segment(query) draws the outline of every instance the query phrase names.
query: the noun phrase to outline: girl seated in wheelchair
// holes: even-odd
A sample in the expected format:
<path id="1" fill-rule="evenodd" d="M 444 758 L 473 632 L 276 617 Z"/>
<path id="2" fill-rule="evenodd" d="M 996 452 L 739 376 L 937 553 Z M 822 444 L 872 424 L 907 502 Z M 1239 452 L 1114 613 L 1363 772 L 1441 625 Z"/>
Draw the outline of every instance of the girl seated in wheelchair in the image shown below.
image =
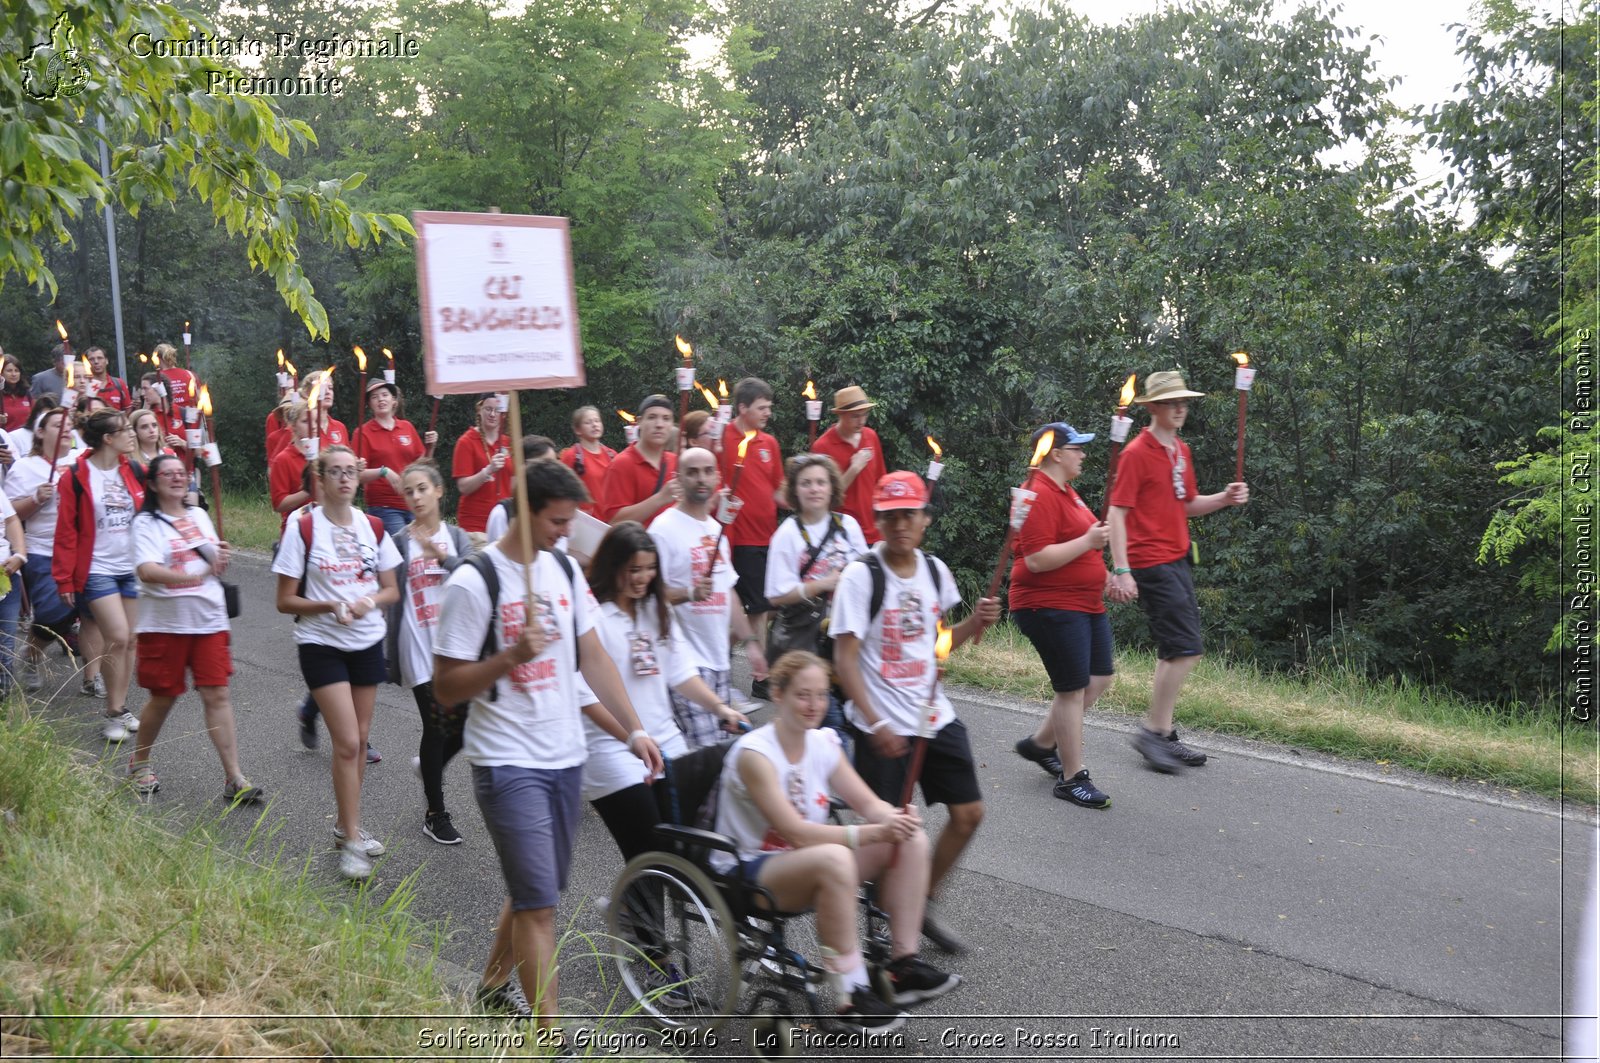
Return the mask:
<path id="1" fill-rule="evenodd" d="M 825 965 L 837 981 L 841 1002 L 838 1019 L 875 1035 L 901 1027 L 907 1017 L 900 1007 L 935 999 L 958 985 L 961 979 L 924 963 L 917 954 L 929 873 L 928 841 L 915 807 L 898 809 L 875 796 L 842 754 L 835 732 L 819 728 L 829 708 L 830 674 L 826 663 L 812 653 L 787 652 L 771 669 L 769 684 L 779 711 L 774 721 L 739 739 L 725 757 L 716 829 L 737 842 L 739 873 L 768 891 L 781 910 L 814 909 Z M 877 883 L 878 903 L 889 918 L 893 957 L 887 969 L 892 1000 L 881 1000 L 872 990 L 857 933 L 858 888 L 869 880 Z M 868 822 L 843 826 L 829 823 L 830 791 Z M 712 852 L 711 861 L 724 873 L 733 873 L 736 859 L 728 853 Z"/>

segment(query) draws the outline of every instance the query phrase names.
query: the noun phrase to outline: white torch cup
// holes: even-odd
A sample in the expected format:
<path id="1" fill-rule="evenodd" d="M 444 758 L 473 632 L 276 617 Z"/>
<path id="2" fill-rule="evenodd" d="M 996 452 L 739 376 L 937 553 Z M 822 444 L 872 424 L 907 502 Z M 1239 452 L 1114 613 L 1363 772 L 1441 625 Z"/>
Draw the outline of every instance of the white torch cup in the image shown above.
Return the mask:
<path id="1" fill-rule="evenodd" d="M 736 519 L 744 504 L 744 500 L 730 495 L 723 495 L 720 501 L 716 515 L 719 522 L 725 525 L 730 525 Z"/>
<path id="2" fill-rule="evenodd" d="M 695 370 L 693 366 L 680 366 L 675 369 L 678 390 L 686 392 L 693 388 L 695 377 Z"/>
<path id="3" fill-rule="evenodd" d="M 69 410 L 75 409 L 78 401 L 78 392 L 74 389 L 67 389 L 63 392 L 62 399 L 62 406 Z"/>
<path id="4" fill-rule="evenodd" d="M 219 445 L 214 442 L 204 444 L 203 451 L 206 465 L 209 467 L 219 466 L 222 462 Z"/>
<path id="5" fill-rule="evenodd" d="M 189 450 L 194 451 L 201 449 L 204 444 L 204 434 L 202 430 L 197 428 L 190 428 L 185 431 L 186 446 Z"/>
<path id="6" fill-rule="evenodd" d="M 277 373 L 277 384 L 280 389 L 289 389 L 293 387 L 292 379 L 287 372 L 281 371 Z"/>
<path id="7" fill-rule="evenodd" d="M 500 394 L 495 396 L 496 402 L 500 412 L 505 415 L 509 410 L 509 400 L 508 395 Z"/>
<path id="8" fill-rule="evenodd" d="M 815 422 L 819 422 L 822 415 L 822 404 L 821 400 L 806 400 L 806 417 L 808 421 Z"/>
<path id="9" fill-rule="evenodd" d="M 1126 441 L 1132 424 L 1132 418 L 1114 415 L 1111 422 L 1110 438 L 1113 442 L 1122 443 Z"/>
<path id="10" fill-rule="evenodd" d="M 638 429 L 637 425 L 631 424 L 624 424 L 624 434 L 626 443 L 632 445 L 637 443 L 638 435 Z"/>
<path id="11" fill-rule="evenodd" d="M 298 440 L 296 444 L 300 449 L 302 454 L 308 461 L 315 458 L 319 450 L 319 445 L 320 441 L 318 436 L 310 436 Z"/>
<path id="12" fill-rule="evenodd" d="M 1241 366 L 1236 368 L 1235 379 L 1235 390 L 1247 392 L 1251 390 L 1257 372 L 1255 368 Z"/>
<path id="13" fill-rule="evenodd" d="M 944 466 L 943 464 L 937 461 L 930 461 L 926 478 L 929 483 L 935 483 L 940 479 Z"/>
<path id="14" fill-rule="evenodd" d="M 1032 504 L 1037 497 L 1036 493 L 1021 487 L 1014 487 L 1010 489 L 1012 498 L 1011 523 L 1013 528 L 1019 530 L 1026 520 Z"/>
<path id="15" fill-rule="evenodd" d="M 193 425 L 198 424 L 202 412 L 196 407 L 188 406 L 184 408 L 184 420 L 187 425 Z"/>
<path id="16" fill-rule="evenodd" d="M 393 369 L 385 369 L 383 372 L 386 383 L 390 385 L 394 385 L 396 381 L 396 371 Z"/>

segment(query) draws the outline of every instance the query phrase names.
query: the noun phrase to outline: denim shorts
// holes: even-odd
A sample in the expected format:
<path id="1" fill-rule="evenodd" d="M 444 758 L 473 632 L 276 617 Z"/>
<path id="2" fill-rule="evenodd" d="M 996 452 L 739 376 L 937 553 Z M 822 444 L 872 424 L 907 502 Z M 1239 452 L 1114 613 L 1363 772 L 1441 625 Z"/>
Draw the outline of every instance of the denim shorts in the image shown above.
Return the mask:
<path id="1" fill-rule="evenodd" d="M 138 599 L 138 583 L 136 575 L 131 573 L 114 575 L 89 574 L 84 588 L 79 597 L 81 610 L 87 615 L 89 602 L 115 594 L 120 594 L 123 599 Z"/>
<path id="2" fill-rule="evenodd" d="M 53 629 L 70 625 L 74 611 L 62 601 L 51 571 L 52 559 L 49 555 L 29 554 L 22 573 L 31 605 L 35 625 Z"/>
<path id="3" fill-rule="evenodd" d="M 557 769 L 543 769 L 509 765 L 492 766 L 472 765 L 472 781 L 482 817 L 498 856 L 513 911 L 554 908 L 567 884 L 582 802 L 581 797 L 581 765 Z"/>
<path id="4" fill-rule="evenodd" d="M 1013 610 L 1012 617 L 1017 627 L 1031 642 L 1040 656 L 1056 693 L 1069 693 L 1086 688 L 1091 676 L 1107 676 L 1113 674 L 1112 634 L 1107 614 L 1045 608 Z"/>

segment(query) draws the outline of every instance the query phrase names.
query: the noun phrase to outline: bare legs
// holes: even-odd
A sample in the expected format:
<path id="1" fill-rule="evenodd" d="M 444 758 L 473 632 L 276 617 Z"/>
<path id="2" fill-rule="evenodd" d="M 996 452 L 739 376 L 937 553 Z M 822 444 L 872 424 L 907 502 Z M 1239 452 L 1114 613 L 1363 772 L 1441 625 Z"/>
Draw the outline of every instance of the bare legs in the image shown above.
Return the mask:
<path id="1" fill-rule="evenodd" d="M 359 840 L 361 788 L 366 764 L 365 751 L 375 705 L 376 686 L 352 686 L 346 681 L 316 688 L 311 692 L 328 728 L 331 741 L 332 778 L 339 826 L 347 839 Z"/>

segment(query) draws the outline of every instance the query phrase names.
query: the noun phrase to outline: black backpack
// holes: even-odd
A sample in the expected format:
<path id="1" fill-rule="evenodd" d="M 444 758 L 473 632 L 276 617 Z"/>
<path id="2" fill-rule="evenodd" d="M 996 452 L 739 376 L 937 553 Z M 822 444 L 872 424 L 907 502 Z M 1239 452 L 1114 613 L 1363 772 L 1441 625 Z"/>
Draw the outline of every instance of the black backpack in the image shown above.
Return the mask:
<path id="1" fill-rule="evenodd" d="M 484 581 L 489 600 L 489 622 L 478 660 L 486 660 L 497 652 L 495 632 L 495 621 L 498 611 L 500 584 L 495 564 L 485 551 L 480 551 L 467 557 L 465 563 L 471 565 Z M 549 550 L 567 577 L 576 599 L 574 569 L 571 559 L 561 550 Z M 580 660 L 578 644 L 574 625 L 571 641 L 573 648 L 573 671 L 578 670 Z M 494 703 L 498 697 L 498 679 L 489 689 L 487 700 Z"/>

